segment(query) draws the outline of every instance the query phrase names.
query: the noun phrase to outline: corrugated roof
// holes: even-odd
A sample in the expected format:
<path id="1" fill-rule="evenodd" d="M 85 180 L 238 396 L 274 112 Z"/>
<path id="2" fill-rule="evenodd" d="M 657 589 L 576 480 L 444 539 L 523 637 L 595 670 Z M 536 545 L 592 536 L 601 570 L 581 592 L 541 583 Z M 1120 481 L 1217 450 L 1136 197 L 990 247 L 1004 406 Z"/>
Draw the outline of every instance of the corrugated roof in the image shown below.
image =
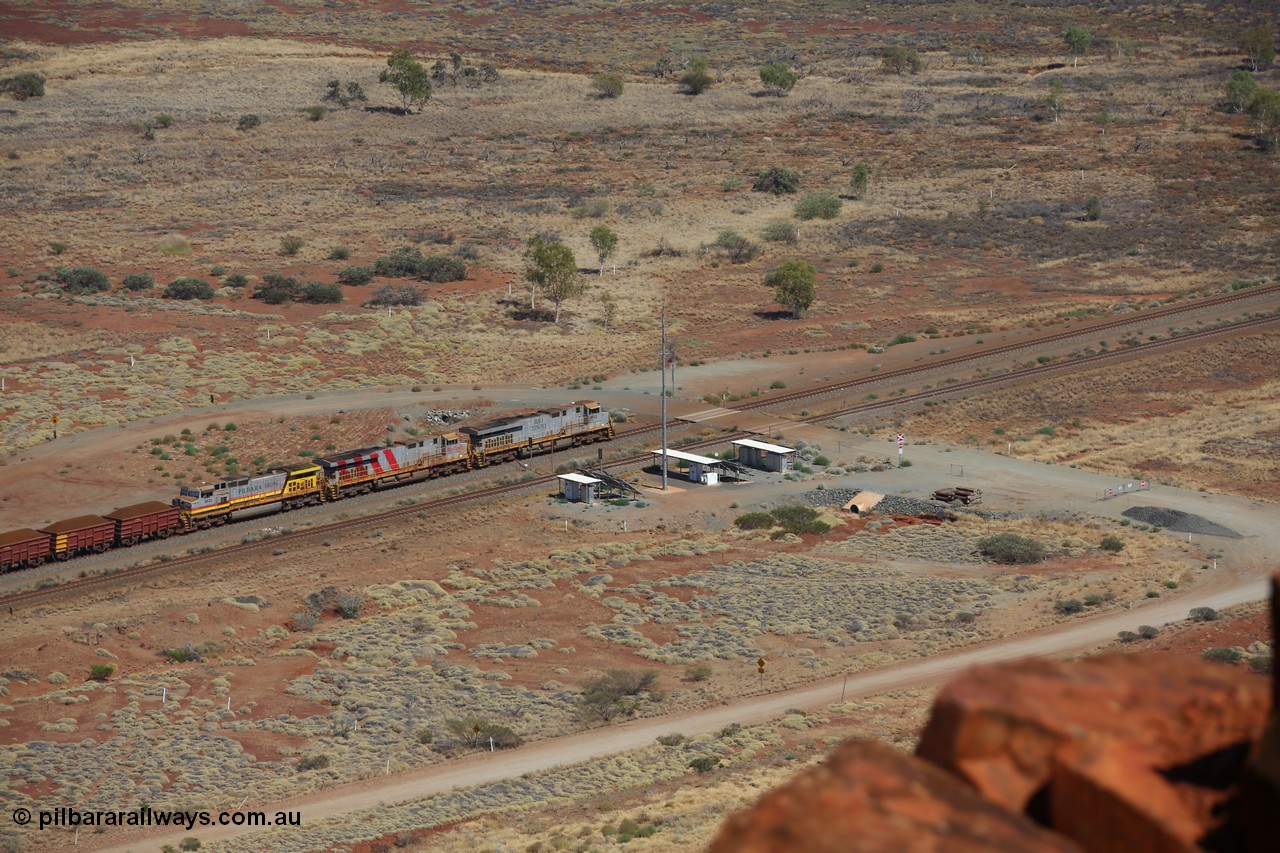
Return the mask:
<path id="1" fill-rule="evenodd" d="M 603 482 L 599 479 L 575 473 L 567 473 L 556 475 L 558 479 L 584 484 L 595 484 Z"/>
<path id="2" fill-rule="evenodd" d="M 791 453 L 796 452 L 796 449 L 764 442 L 752 439 L 732 440 L 733 445 L 745 446 L 764 451 L 781 454 Z"/>

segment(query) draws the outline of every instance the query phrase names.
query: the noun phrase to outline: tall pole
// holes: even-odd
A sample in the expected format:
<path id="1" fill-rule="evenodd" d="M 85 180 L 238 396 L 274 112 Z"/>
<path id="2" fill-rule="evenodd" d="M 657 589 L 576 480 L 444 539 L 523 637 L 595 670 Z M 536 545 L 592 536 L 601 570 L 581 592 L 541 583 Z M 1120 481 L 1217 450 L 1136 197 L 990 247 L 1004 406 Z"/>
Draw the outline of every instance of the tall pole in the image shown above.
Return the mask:
<path id="1" fill-rule="evenodd" d="M 667 407 L 666 368 L 667 348 L 665 314 L 665 298 L 662 303 L 661 320 L 661 348 L 660 373 L 662 378 L 661 391 L 662 453 L 661 459 L 662 471 L 662 490 L 667 490 L 668 470 L 668 462 L 667 449 L 668 445 L 667 426 Z"/>

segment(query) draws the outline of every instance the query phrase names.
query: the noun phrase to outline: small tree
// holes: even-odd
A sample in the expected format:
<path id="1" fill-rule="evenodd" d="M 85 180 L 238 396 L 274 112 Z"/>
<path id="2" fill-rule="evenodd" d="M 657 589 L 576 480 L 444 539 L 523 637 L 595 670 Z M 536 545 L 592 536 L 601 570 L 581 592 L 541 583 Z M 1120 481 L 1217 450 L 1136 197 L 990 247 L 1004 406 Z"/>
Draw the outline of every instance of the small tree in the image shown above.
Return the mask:
<path id="1" fill-rule="evenodd" d="M 294 235 L 286 235 L 280 238 L 280 251 L 282 255 L 289 256 L 296 256 L 297 254 L 305 244 L 304 238 Z"/>
<path id="2" fill-rule="evenodd" d="M 617 98 L 622 95 L 624 87 L 623 80 L 619 75 L 607 72 L 599 74 L 592 78 L 591 85 L 599 98 Z"/>
<path id="3" fill-rule="evenodd" d="M 1259 135 L 1265 149 L 1280 151 L 1280 92 L 1267 88 L 1259 88 L 1250 99 L 1246 110 L 1258 123 Z"/>
<path id="4" fill-rule="evenodd" d="M 894 45 L 885 49 L 882 54 L 882 68 L 887 72 L 902 75 L 907 73 L 916 74 L 922 70 L 922 62 L 916 50 L 899 45 Z"/>
<path id="5" fill-rule="evenodd" d="M 1246 108 L 1252 96 L 1258 88 L 1258 84 L 1253 76 L 1246 71 L 1240 70 L 1234 70 L 1231 75 L 1226 86 L 1227 101 L 1234 112 L 1241 112 Z"/>
<path id="6" fill-rule="evenodd" d="M 789 260 L 765 278 L 767 283 L 775 287 L 775 302 L 785 305 L 792 311 L 793 317 L 798 318 L 812 305 L 816 293 L 815 281 L 816 271 L 813 265 L 799 260 Z"/>
<path id="7" fill-rule="evenodd" d="M 854 168 L 850 183 L 851 188 L 853 195 L 857 198 L 861 198 L 865 195 L 869 185 L 869 171 L 868 166 L 864 163 L 858 163 Z"/>
<path id="8" fill-rule="evenodd" d="M 0 79 L 0 92 L 10 93 L 15 99 L 22 101 L 36 97 L 43 97 L 45 93 L 45 78 L 38 74 L 31 72 L 25 72 L 10 78 Z"/>
<path id="9" fill-rule="evenodd" d="M 1092 35 L 1089 30 L 1081 26 L 1076 25 L 1067 29 L 1063 36 L 1063 40 L 1073 58 L 1073 68 L 1078 64 L 1078 58 L 1086 54 L 1092 42 Z"/>
<path id="10" fill-rule="evenodd" d="M 415 106 L 421 108 L 427 103 L 433 93 L 429 74 L 422 64 L 416 60 L 408 49 L 401 48 L 394 51 L 387 61 L 387 68 L 382 70 L 379 76 L 379 83 L 391 85 L 401 97 L 403 111 L 410 114 Z"/>
<path id="11" fill-rule="evenodd" d="M 604 225 L 599 225 L 590 232 L 590 242 L 599 259 L 600 265 L 600 275 L 603 276 L 606 260 L 615 253 L 618 241 L 618 234 Z"/>
<path id="12" fill-rule="evenodd" d="M 1246 30 L 1241 36 L 1241 44 L 1247 55 L 1248 63 L 1254 72 L 1269 68 L 1275 59 L 1276 54 L 1274 37 L 1268 27 L 1264 25 L 1259 25 Z"/>
<path id="13" fill-rule="evenodd" d="M 612 325 L 616 322 L 618 311 L 618 305 L 615 297 L 609 291 L 603 291 L 599 298 L 602 311 L 602 320 L 606 329 L 612 328 Z"/>
<path id="14" fill-rule="evenodd" d="M 700 59 L 695 59 L 690 64 L 685 74 L 680 77 L 679 82 L 684 92 L 692 96 L 698 96 L 712 85 L 713 79 L 709 72 L 707 63 Z"/>
<path id="15" fill-rule="evenodd" d="M 1054 121 L 1057 122 L 1064 107 L 1064 86 L 1062 82 L 1058 80 L 1052 80 L 1049 85 L 1049 93 L 1045 96 L 1044 101 L 1045 106 L 1053 113 Z"/>
<path id="16" fill-rule="evenodd" d="M 1096 195 L 1088 197 L 1085 206 L 1086 213 L 1084 218 L 1089 221 L 1097 221 L 1102 216 L 1102 204 L 1100 198 Z"/>
<path id="17" fill-rule="evenodd" d="M 561 243 L 550 241 L 538 234 L 527 241 L 524 257 L 526 266 L 525 277 L 531 287 L 531 298 L 530 311 L 535 310 L 537 293 L 542 292 L 545 297 L 551 300 L 555 308 L 554 323 L 559 323 L 562 302 L 585 293 L 586 284 L 579 274 L 577 263 L 572 251 Z"/>
<path id="18" fill-rule="evenodd" d="M 792 90 L 798 78 L 797 74 L 784 63 L 779 61 L 766 66 L 760 70 L 760 78 L 769 93 L 776 96 L 784 96 Z"/>

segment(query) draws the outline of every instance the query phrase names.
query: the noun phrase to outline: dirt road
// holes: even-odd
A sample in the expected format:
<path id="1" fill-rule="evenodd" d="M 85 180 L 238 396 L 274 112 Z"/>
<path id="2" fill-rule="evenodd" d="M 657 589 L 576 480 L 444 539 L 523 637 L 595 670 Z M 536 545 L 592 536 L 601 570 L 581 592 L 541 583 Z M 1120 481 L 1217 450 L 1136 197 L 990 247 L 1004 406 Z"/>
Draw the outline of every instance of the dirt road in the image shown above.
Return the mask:
<path id="1" fill-rule="evenodd" d="M 1140 624 L 1160 624 L 1184 618 L 1191 607 L 1205 606 L 1217 609 L 1264 598 L 1268 591 L 1265 579 L 1224 573 L 1206 580 L 1192 595 L 1147 601 L 1130 609 L 1123 607 L 1033 636 L 1018 637 L 948 655 L 934 657 L 849 677 L 846 684 L 844 677 L 692 713 L 644 719 L 537 743 L 514 751 L 476 755 L 446 764 L 332 788 L 313 795 L 278 803 L 248 802 L 243 808 L 267 811 L 301 810 L 304 827 L 333 816 L 402 801 L 427 797 L 458 787 L 477 785 L 576 763 L 654 744 L 657 736 L 677 731 L 687 735 L 716 730 L 731 723 L 754 724 L 781 716 L 789 707 L 814 708 L 849 699 L 939 683 L 970 667 L 1033 656 L 1052 656 L 1085 649 L 1113 640 L 1119 630 L 1133 630 Z M 125 853 L 145 842 L 148 847 L 179 843 L 190 832 L 113 837 L 106 853 Z M 252 830 L 221 828 L 202 829 L 198 835 L 205 843 L 240 835 Z"/>

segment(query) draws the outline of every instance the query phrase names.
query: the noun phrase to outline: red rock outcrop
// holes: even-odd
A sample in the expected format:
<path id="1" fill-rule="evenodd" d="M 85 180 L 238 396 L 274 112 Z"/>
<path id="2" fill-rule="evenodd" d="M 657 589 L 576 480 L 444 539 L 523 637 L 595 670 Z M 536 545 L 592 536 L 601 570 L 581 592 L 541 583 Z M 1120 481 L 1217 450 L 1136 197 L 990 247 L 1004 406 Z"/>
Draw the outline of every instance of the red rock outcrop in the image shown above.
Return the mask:
<path id="1" fill-rule="evenodd" d="M 972 670 L 942 689 L 917 750 L 919 755 L 959 775 L 994 802 L 1015 811 L 1026 812 L 1096 850 L 1191 850 L 1223 821 L 1218 812 L 1242 773 L 1250 747 L 1260 739 L 1271 703 L 1268 681 L 1246 671 L 1205 662 L 1151 653 L 1107 656 L 1071 663 L 1032 660 Z"/>
<path id="2" fill-rule="evenodd" d="M 1025 817 L 1005 811 L 937 767 L 874 741 L 849 741 L 819 766 L 804 771 L 783 787 L 766 794 L 753 808 L 730 817 L 709 849 L 714 853 L 842 853 L 853 850 L 904 853 L 1017 851 L 1021 853 L 1080 851 L 1076 845 L 1039 827 Z"/>
<path id="3" fill-rule="evenodd" d="M 868 740 L 846 742 L 827 760 L 727 820 L 711 849 L 715 853 L 771 853 L 785 851 L 853 851 L 1084 850 L 1096 853 L 1186 853 L 1202 850 L 1278 853 L 1280 843 L 1280 683 L 1238 668 L 1155 653 L 1106 656 L 1070 663 L 1033 660 L 972 669 L 941 690 L 914 758 Z M 1280 626 L 1280 578 L 1273 580 L 1273 630 Z"/>

